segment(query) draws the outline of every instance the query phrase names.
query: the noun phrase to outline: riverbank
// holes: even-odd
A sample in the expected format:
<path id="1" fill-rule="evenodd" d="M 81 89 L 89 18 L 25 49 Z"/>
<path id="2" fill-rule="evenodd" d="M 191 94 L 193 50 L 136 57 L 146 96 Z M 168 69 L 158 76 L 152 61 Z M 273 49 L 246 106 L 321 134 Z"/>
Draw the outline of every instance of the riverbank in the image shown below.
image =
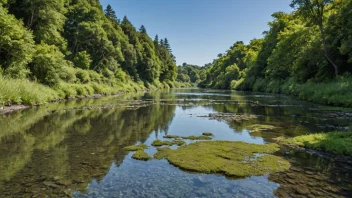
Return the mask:
<path id="1" fill-rule="evenodd" d="M 319 83 L 310 82 L 302 84 L 298 83 L 295 79 L 279 80 L 269 81 L 265 79 L 257 79 L 253 85 L 249 87 L 246 84 L 249 82 L 244 81 L 232 89 L 239 90 L 247 90 L 279 94 L 284 94 L 296 96 L 300 99 L 303 100 L 325 105 L 328 105 L 340 107 L 352 107 L 352 78 L 349 74 L 344 76 L 340 76 L 333 80 Z"/>
<path id="2" fill-rule="evenodd" d="M 307 149 L 317 153 L 317 154 L 321 154 L 327 156 L 331 158 L 335 158 L 340 160 L 343 159 L 347 162 L 352 163 L 352 132 L 332 132 L 328 133 L 321 133 L 305 135 L 299 136 L 292 138 L 287 139 L 283 137 L 274 138 L 280 145 L 295 149 Z"/>
<path id="3" fill-rule="evenodd" d="M 176 82 L 156 82 L 152 84 L 140 82 L 138 83 L 132 81 L 120 82 L 116 82 L 110 85 L 103 83 L 98 83 L 94 82 L 85 84 L 73 84 L 62 82 L 56 86 L 52 87 L 46 86 L 39 83 L 30 81 L 26 79 L 15 79 L 5 78 L 0 75 L 0 113 L 8 113 L 33 106 L 42 105 L 46 103 L 73 99 L 94 98 L 112 95 L 118 95 L 132 92 L 145 91 L 174 88 L 185 87 L 192 86 L 188 84 Z"/>

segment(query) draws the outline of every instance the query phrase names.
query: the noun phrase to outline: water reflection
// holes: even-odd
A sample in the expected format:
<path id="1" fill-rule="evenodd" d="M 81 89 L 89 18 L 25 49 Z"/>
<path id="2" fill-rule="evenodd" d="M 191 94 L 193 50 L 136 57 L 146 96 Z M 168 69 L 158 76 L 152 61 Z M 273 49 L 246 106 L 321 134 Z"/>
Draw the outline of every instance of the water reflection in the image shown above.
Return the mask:
<path id="1" fill-rule="evenodd" d="M 152 131 L 167 131 L 168 125 L 174 115 L 175 106 L 167 106 L 158 104 L 134 110 L 127 110 L 123 108 L 110 110 L 65 110 L 55 106 L 55 111 L 40 108 L 16 113 L 2 118 L 1 132 L 0 155 L 0 195 L 27 196 L 34 194 L 41 196 L 47 195 L 64 196 L 69 196 L 72 190 L 84 191 L 93 178 L 100 180 L 105 176 L 111 163 L 120 164 L 126 155 L 122 148 L 128 145 L 146 141 Z M 86 101 L 85 105 L 92 105 L 91 101 Z M 27 123 L 19 124 L 22 120 Z"/>
<path id="2" fill-rule="evenodd" d="M 207 131 L 212 132 L 217 140 L 231 140 L 262 144 L 272 141 L 273 137 L 283 136 L 290 137 L 315 132 L 337 130 L 346 131 L 351 129 L 352 115 L 350 110 L 340 111 L 325 110 L 319 106 L 282 96 L 225 91 L 179 89 L 168 92 L 164 91 L 109 97 L 94 100 L 80 100 L 51 104 L 38 108 L 33 108 L 0 116 L 0 197 L 28 197 L 34 195 L 39 196 L 66 197 L 95 197 L 99 196 L 112 197 L 271 197 L 284 197 L 350 197 L 352 190 L 351 165 L 346 164 L 300 152 L 281 151 L 276 155 L 281 155 L 291 162 L 292 166 L 287 172 L 258 177 L 253 177 L 240 180 L 233 180 L 217 175 L 190 174 L 170 165 L 164 160 L 159 161 L 141 162 L 131 159 L 129 154 L 121 149 L 126 146 L 141 143 L 150 144 L 154 140 L 168 134 L 185 136 L 202 134 Z M 217 112 L 224 113 L 256 114 L 258 118 L 239 122 L 210 119 L 202 116 Z M 249 134 L 248 127 L 255 124 L 267 124 L 277 126 L 276 130 L 255 134 Z M 151 154 L 156 151 L 151 148 L 148 152 Z"/>

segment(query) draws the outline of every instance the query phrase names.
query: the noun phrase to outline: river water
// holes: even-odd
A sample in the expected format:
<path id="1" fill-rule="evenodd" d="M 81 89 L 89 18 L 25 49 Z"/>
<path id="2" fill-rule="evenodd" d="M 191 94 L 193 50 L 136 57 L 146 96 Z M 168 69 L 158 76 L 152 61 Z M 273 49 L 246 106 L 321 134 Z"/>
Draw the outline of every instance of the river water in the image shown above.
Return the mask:
<path id="1" fill-rule="evenodd" d="M 338 162 L 326 157 L 311 154 L 301 151 L 291 151 L 283 148 L 275 154 L 283 157 L 291 163 L 291 168 L 284 172 L 244 178 L 227 178 L 221 175 L 211 175 L 187 172 L 171 165 L 165 160 L 138 161 L 131 158 L 132 153 L 122 150 L 126 146 L 143 143 L 149 145 L 156 139 L 164 140 L 163 136 L 167 134 L 185 136 L 200 135 L 204 132 L 212 132 L 215 140 L 229 140 L 260 144 L 273 142 L 272 138 L 281 136 L 290 137 L 317 132 L 340 131 L 352 131 L 352 110 L 331 108 L 297 100 L 292 97 L 259 93 L 251 93 L 196 89 L 172 89 L 168 91 L 159 91 L 148 93 L 138 93 L 95 99 L 76 100 L 50 104 L 36 108 L 32 108 L 0 116 L 0 197 L 352 197 L 352 164 Z M 211 118 L 208 114 L 231 113 L 256 115 L 257 118 L 239 122 Z M 255 124 L 264 124 L 277 126 L 277 130 L 258 134 L 250 134 L 247 127 Z M 157 150 L 151 146 L 147 151 L 152 156 Z"/>

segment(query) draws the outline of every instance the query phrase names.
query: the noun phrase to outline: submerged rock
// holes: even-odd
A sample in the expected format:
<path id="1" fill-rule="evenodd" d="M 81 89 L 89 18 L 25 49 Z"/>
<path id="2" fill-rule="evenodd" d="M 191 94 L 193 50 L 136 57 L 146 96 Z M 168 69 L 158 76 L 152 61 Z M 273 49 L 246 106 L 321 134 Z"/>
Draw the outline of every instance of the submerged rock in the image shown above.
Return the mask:
<path id="1" fill-rule="evenodd" d="M 176 151 L 169 148 L 159 148 L 157 153 L 153 157 L 159 159 L 165 158 L 172 164 L 180 168 L 187 170 L 205 173 L 219 173 L 227 176 L 240 177 L 245 177 L 259 175 L 263 175 L 267 173 L 272 173 L 286 170 L 290 167 L 290 163 L 282 158 L 269 154 L 278 151 L 280 147 L 276 144 L 272 144 L 260 145 L 241 142 L 219 141 L 208 141 L 204 142 L 199 142 L 180 147 Z M 256 158 L 254 155 L 259 153 L 266 154 Z M 246 161 L 244 159 L 249 157 L 255 159 Z"/>

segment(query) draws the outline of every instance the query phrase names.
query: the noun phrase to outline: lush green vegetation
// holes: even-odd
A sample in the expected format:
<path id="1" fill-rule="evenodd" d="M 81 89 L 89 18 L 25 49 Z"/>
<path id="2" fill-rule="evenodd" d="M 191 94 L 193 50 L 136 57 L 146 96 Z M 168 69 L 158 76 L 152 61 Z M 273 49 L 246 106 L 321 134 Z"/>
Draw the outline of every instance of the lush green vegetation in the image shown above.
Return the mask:
<path id="1" fill-rule="evenodd" d="M 266 144 L 264 145 L 250 144 L 242 142 L 216 141 L 207 141 L 203 142 L 199 142 L 179 147 L 176 151 L 169 148 L 161 148 L 154 156 L 154 158 L 159 159 L 165 158 L 172 164 L 183 169 L 188 170 L 205 173 L 219 173 L 227 176 L 244 177 L 284 171 L 290 167 L 290 163 L 282 158 L 269 154 L 279 150 L 279 146 L 276 144 Z M 264 155 L 260 156 L 254 156 L 260 153 Z"/>
<path id="2" fill-rule="evenodd" d="M 201 66 L 186 64 L 188 63 L 183 63 L 183 64 L 177 67 L 177 73 L 178 71 L 177 80 L 179 82 L 186 83 L 190 83 L 196 85 L 198 84 L 205 79 L 206 75 L 206 68 L 210 65 L 206 65 L 202 67 Z"/>
<path id="3" fill-rule="evenodd" d="M 248 44 L 239 41 L 223 54 L 219 54 L 217 59 L 206 70 L 206 79 L 200 82 L 199 87 L 223 89 L 245 90 L 291 94 L 296 95 L 303 99 L 319 103 L 352 107 L 352 78 L 351 74 L 352 70 L 352 1 L 334 0 L 305 1 L 301 0 L 293 0 L 291 6 L 296 10 L 290 13 L 277 12 L 272 15 L 274 20 L 269 23 L 270 30 L 263 33 L 264 39 L 254 39 Z"/>
<path id="4" fill-rule="evenodd" d="M 126 16 L 121 20 L 117 18 L 113 9 L 109 5 L 104 11 L 98 0 L 65 0 L 51 1 L 29 0 L 1 0 L 0 5 L 0 27 L 1 31 L 0 46 L 0 102 L 7 104 L 17 103 L 34 104 L 40 104 L 56 98 L 60 98 L 91 95 L 96 93 L 105 94 L 111 94 L 123 91 L 130 91 L 174 87 L 183 85 L 176 82 L 177 69 L 168 38 L 160 39 L 156 36 L 154 40 L 148 36 L 146 28 L 142 26 L 137 30 Z M 15 89 L 11 86 L 15 83 Z"/>
<path id="5" fill-rule="evenodd" d="M 320 151 L 328 152 L 339 155 L 352 155 L 352 132 L 334 132 L 330 133 L 324 133 L 314 134 L 299 136 L 289 139 L 279 138 L 278 139 L 279 142 L 290 145 L 295 145 L 312 149 Z"/>

